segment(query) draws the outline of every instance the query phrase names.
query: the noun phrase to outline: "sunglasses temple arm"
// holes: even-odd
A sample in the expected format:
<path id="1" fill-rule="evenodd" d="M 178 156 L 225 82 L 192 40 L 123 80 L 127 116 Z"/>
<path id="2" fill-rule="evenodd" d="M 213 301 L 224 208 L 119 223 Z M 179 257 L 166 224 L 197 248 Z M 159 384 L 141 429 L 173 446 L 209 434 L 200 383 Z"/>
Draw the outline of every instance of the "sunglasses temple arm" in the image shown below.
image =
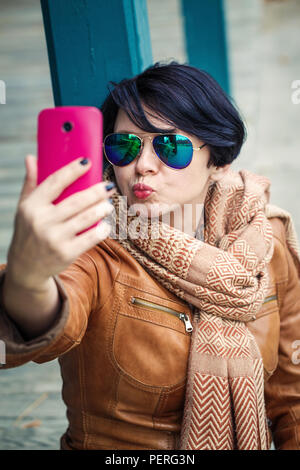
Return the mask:
<path id="1" fill-rule="evenodd" d="M 197 148 L 193 148 L 193 150 L 199 150 L 206 146 L 208 144 L 205 143 L 203 144 L 199 147 Z"/>

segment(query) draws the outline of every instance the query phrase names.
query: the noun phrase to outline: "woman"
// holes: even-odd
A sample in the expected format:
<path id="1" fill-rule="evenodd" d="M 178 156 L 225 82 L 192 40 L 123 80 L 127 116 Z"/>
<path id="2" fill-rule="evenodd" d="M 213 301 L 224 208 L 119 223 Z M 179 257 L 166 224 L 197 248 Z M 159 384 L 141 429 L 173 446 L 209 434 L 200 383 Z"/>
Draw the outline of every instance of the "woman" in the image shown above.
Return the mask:
<path id="1" fill-rule="evenodd" d="M 277 449 L 299 449 L 300 375 L 296 362 L 292 360 L 293 344 L 300 329 L 300 267 L 297 240 L 289 214 L 269 203 L 270 180 L 245 170 L 233 172 L 229 166 L 238 155 L 244 139 L 244 127 L 236 109 L 212 77 L 198 69 L 173 62 L 168 65 L 155 64 L 136 77 L 116 84 L 103 105 L 106 166 L 103 182 L 54 206 L 50 203 L 72 182 L 89 168 L 89 160 L 74 161 L 36 187 L 36 160 L 28 156 L 26 160 L 27 173 L 17 210 L 14 235 L 9 250 L 7 264 L 2 266 L 0 284 L 2 290 L 1 333 L 7 348 L 7 367 L 13 367 L 32 361 L 42 363 L 58 357 L 63 380 L 63 398 L 66 404 L 69 427 L 61 439 L 61 449 L 269 449 L 272 435 Z M 100 230 L 92 229 L 77 238 L 77 233 L 97 221 L 105 217 Z"/>

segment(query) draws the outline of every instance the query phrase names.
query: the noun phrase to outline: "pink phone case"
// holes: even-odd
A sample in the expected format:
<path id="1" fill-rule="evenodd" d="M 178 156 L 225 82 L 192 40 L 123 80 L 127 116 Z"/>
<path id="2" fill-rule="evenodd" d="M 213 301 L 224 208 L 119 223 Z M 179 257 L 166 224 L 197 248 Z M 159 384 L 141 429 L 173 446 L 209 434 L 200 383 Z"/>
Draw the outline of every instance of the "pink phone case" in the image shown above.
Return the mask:
<path id="1" fill-rule="evenodd" d="M 80 157 L 85 157 L 91 159 L 91 169 L 75 181 L 63 191 L 57 199 L 51 202 L 56 204 L 75 193 L 102 181 L 103 159 L 102 151 L 103 123 L 102 113 L 98 108 L 87 106 L 63 106 L 41 110 L 38 116 L 38 132 L 37 136 L 38 156 L 38 174 L 37 183 L 39 184 L 51 174 L 72 161 Z M 97 225 L 98 222 L 77 234 L 78 235 Z"/>

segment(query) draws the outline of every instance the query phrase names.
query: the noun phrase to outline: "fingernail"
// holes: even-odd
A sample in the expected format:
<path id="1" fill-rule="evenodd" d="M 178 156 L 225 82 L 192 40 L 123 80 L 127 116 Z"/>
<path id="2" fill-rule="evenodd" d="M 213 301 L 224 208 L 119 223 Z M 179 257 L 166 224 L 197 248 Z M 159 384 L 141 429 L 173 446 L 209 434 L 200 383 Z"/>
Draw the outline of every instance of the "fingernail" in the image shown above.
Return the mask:
<path id="1" fill-rule="evenodd" d="M 108 184 L 105 186 L 106 191 L 108 191 L 115 187 L 115 184 L 112 182 Z"/>
<path id="2" fill-rule="evenodd" d="M 81 162 L 78 162 L 82 165 L 87 165 L 89 163 L 89 159 L 85 158 L 79 161 Z"/>
<path id="3" fill-rule="evenodd" d="M 111 198 L 109 198 L 108 201 L 110 204 L 113 204 L 113 199 Z"/>

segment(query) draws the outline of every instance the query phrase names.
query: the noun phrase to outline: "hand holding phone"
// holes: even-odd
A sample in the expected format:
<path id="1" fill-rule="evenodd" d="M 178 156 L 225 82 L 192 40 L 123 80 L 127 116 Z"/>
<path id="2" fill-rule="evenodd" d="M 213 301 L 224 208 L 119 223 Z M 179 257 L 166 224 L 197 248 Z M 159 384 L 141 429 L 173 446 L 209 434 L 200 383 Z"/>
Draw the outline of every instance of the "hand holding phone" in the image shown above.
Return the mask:
<path id="1" fill-rule="evenodd" d="M 39 184 L 43 181 L 50 175 L 67 164 L 79 157 L 87 157 L 91 162 L 90 169 L 62 191 L 62 192 L 52 203 L 57 204 L 73 194 L 79 191 L 86 189 L 94 184 L 102 181 L 103 160 L 102 149 L 102 134 L 103 120 L 101 111 L 95 107 L 83 106 L 59 106 L 61 107 L 50 108 L 42 110 L 38 116 L 38 132 L 37 136 L 38 154 L 38 178 L 37 183 Z M 83 231 L 88 230 L 98 224 L 96 223 L 92 227 L 88 227 Z"/>
<path id="2" fill-rule="evenodd" d="M 108 236 L 112 227 L 104 221 L 98 226 L 86 231 L 86 227 L 93 226 L 97 220 L 107 216 L 112 212 L 113 206 L 106 200 L 115 192 L 116 188 L 106 190 L 107 182 L 100 182 L 84 190 L 75 193 L 56 204 L 51 203 L 67 188 L 88 172 L 91 168 L 90 160 L 86 165 L 80 164 L 82 157 L 76 159 L 53 173 L 37 186 L 37 159 L 33 156 L 29 156 L 25 159 L 26 169 L 26 174 L 24 183 L 18 203 L 13 237 L 9 248 L 7 260 L 7 269 L 10 278 L 15 284 L 27 289 L 36 289 L 46 284 L 50 277 L 60 273 L 80 256 Z"/>

